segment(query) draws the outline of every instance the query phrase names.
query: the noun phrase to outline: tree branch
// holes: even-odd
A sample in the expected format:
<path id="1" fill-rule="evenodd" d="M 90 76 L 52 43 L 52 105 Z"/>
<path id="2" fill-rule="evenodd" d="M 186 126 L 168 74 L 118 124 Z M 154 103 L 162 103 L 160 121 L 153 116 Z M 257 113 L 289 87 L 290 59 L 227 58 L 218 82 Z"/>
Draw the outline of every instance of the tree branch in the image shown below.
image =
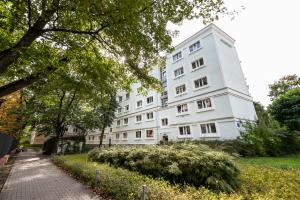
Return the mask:
<path id="1" fill-rule="evenodd" d="M 28 25 L 30 29 L 31 27 L 31 15 L 32 17 L 31 9 L 31 0 L 27 0 L 28 15 Z"/>
<path id="2" fill-rule="evenodd" d="M 79 34 L 94 35 L 98 34 L 100 31 L 109 26 L 108 25 L 107 23 L 106 25 L 104 25 L 100 28 L 94 31 L 90 31 L 78 30 L 74 30 L 63 28 L 55 28 L 55 27 L 53 28 L 43 29 L 43 32 L 63 32 L 68 33 Z"/>

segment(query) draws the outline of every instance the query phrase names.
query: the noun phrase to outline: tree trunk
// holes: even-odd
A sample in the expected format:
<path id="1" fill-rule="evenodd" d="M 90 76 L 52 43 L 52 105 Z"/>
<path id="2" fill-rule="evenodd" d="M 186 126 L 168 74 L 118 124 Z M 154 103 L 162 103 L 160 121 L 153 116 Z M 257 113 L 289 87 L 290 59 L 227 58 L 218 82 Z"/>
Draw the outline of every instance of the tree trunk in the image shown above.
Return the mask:
<path id="1" fill-rule="evenodd" d="M 28 47 L 39 37 L 44 33 L 43 29 L 46 25 L 51 19 L 56 10 L 57 3 L 58 1 L 56 0 L 49 10 L 44 11 L 33 25 L 32 27 L 29 27 L 28 31 L 24 34 L 22 38 L 12 47 L 1 52 L 0 53 L 0 74 L 4 73 L 8 68 L 11 64 L 15 63 L 22 53 L 26 52 Z"/>
<path id="2" fill-rule="evenodd" d="M 105 126 L 103 126 L 102 129 L 100 137 L 99 148 L 102 146 L 103 142 L 103 138 L 105 130 Z"/>

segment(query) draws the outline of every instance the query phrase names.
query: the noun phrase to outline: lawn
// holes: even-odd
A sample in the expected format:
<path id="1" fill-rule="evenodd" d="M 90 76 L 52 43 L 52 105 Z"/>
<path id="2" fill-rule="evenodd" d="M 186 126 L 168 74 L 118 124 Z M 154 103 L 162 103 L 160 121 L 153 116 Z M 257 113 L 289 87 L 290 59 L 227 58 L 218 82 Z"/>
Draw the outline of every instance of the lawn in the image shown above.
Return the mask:
<path id="1" fill-rule="evenodd" d="M 238 161 L 241 172 L 240 176 L 241 186 L 235 192 L 230 194 L 222 193 L 216 193 L 204 188 L 196 188 L 189 186 L 182 188 L 176 185 L 172 185 L 166 181 L 159 179 L 153 179 L 135 172 L 129 171 L 125 169 L 111 167 L 106 164 L 101 164 L 88 161 L 86 153 L 79 155 L 58 156 L 54 158 L 54 162 L 65 169 L 74 176 L 80 179 L 89 185 L 94 185 L 95 169 L 100 169 L 100 182 L 97 188 L 100 193 L 118 200 L 132 199 L 136 199 L 140 198 L 141 189 L 144 184 L 148 186 L 148 199 L 179 199 L 183 200 L 206 199 L 293 199 L 300 199 L 299 186 L 300 188 L 300 169 L 295 167 L 294 160 L 299 160 L 299 157 L 294 158 L 266 158 L 265 163 L 263 160 L 255 162 L 259 158 L 251 159 L 241 159 Z M 285 169 L 273 167 L 274 166 L 282 166 L 285 165 L 296 169 Z M 278 165 L 271 165 L 275 163 Z"/>
<path id="2" fill-rule="evenodd" d="M 282 157 L 264 157 L 246 158 L 242 158 L 238 161 L 242 164 L 246 164 L 257 165 L 274 167 L 281 168 L 295 168 L 299 169 L 300 167 L 300 155 L 294 155 L 296 156 Z"/>

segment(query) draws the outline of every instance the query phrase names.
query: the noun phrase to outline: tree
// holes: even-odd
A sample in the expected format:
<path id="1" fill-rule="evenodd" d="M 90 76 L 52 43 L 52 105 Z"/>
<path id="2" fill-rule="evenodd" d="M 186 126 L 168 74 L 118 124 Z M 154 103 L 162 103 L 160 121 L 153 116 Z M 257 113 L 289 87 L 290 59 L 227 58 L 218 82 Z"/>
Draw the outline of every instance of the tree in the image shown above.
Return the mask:
<path id="1" fill-rule="evenodd" d="M 293 88 L 295 89 L 291 89 L 284 94 L 280 96 L 272 102 L 272 103 L 269 108 L 269 111 L 274 118 L 281 123 L 287 126 L 291 131 L 296 130 L 294 131 L 299 131 L 300 129 L 300 88 Z"/>
<path id="2" fill-rule="evenodd" d="M 269 115 L 267 111 L 264 107 L 260 102 L 252 102 L 254 103 L 254 107 L 258 118 L 258 121 L 263 121 L 267 126 L 269 123 Z"/>
<path id="3" fill-rule="evenodd" d="M 0 4 L 0 74 L 2 78 L 2 84 L 4 88 L 0 88 L 0 94 L 6 94 L 27 86 L 47 74 L 61 68 L 61 62 L 71 57 L 77 57 L 81 56 L 88 57 L 94 54 L 100 59 L 109 58 L 115 61 L 125 61 L 119 66 L 125 73 L 129 72 L 143 80 L 148 78 L 147 74 L 149 67 L 155 63 L 160 52 L 170 50 L 172 32 L 166 29 L 168 23 L 179 23 L 186 19 L 197 17 L 202 17 L 205 22 L 218 18 L 218 14 L 226 12 L 222 0 L 210 0 L 204 1 L 200 0 L 184 1 L 158 0 L 130 0 L 118 1 L 44 0 L 3 0 Z M 86 55 L 77 55 L 77 52 L 85 49 L 90 49 Z"/>
<path id="4" fill-rule="evenodd" d="M 294 75 L 290 75 L 284 76 L 274 83 L 269 85 L 269 89 L 270 89 L 269 95 L 272 101 L 274 100 L 281 95 L 285 93 L 289 90 L 295 88 L 299 88 L 300 86 L 300 77 L 298 77 L 295 73 Z"/>
<path id="5" fill-rule="evenodd" d="M 16 92 L 10 95 L 9 95 L 2 99 L 0 99 L 0 133 L 3 133 L 11 135 L 18 139 L 21 136 L 23 127 L 22 120 L 22 115 L 15 113 L 15 109 L 17 109 L 22 106 L 22 97 L 21 92 Z"/>

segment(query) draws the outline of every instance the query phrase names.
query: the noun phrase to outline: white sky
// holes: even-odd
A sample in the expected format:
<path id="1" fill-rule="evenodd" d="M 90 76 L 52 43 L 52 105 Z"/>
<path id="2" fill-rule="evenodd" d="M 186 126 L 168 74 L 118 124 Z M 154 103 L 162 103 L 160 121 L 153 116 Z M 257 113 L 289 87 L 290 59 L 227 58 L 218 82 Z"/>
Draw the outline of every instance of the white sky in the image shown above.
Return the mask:
<path id="1" fill-rule="evenodd" d="M 240 58 L 243 71 L 246 77 L 250 92 L 255 101 L 259 101 L 265 105 L 269 105 L 270 101 L 268 96 L 269 90 L 268 85 L 285 75 L 292 74 L 300 75 L 300 0 L 225 0 L 225 3 L 229 10 L 240 10 L 239 14 L 232 20 L 230 16 L 224 16 L 219 21 L 213 22 L 236 40 L 235 44 Z M 181 26 L 174 27 L 181 32 L 173 41 L 174 46 L 179 43 L 204 27 L 201 20 L 184 21 Z M 174 29 L 172 25 L 170 28 Z M 243 11 L 242 6 L 245 8 Z"/>

